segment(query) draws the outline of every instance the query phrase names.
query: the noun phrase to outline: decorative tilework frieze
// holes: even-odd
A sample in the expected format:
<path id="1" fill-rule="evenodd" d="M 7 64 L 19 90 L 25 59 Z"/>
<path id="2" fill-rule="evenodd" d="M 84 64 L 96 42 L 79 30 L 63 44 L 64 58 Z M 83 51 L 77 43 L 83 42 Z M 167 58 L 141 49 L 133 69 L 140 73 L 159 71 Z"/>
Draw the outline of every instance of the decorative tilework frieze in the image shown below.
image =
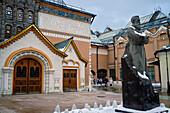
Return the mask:
<path id="1" fill-rule="evenodd" d="M 58 9 L 47 8 L 49 7 L 40 6 L 40 11 L 47 13 L 56 15 L 65 17 L 77 20 L 90 23 L 91 21 L 91 19 L 90 18 L 78 15 L 66 12 L 57 10 Z"/>

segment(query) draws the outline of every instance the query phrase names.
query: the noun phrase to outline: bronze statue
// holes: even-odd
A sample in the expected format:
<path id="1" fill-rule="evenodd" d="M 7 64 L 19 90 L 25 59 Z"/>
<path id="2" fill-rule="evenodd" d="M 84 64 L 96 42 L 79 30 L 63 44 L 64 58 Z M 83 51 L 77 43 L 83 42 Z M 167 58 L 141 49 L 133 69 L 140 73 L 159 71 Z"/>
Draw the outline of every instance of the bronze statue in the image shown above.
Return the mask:
<path id="1" fill-rule="evenodd" d="M 146 34 L 141 31 L 140 26 L 140 20 L 139 16 L 134 16 L 131 18 L 132 26 L 127 29 L 127 33 L 129 42 L 127 43 L 124 54 L 122 57 L 121 61 L 122 65 L 122 76 L 123 82 L 122 80 L 123 100 L 123 105 L 124 107 L 138 110 L 146 111 L 159 106 L 159 92 L 155 93 L 151 82 L 148 75 L 146 71 L 147 67 L 146 62 L 146 55 L 145 51 L 144 44 L 146 44 L 150 41 L 149 40 Z"/>
<path id="2" fill-rule="evenodd" d="M 142 33 L 140 30 L 140 21 L 139 16 L 133 16 L 131 20 L 132 25 L 129 29 L 128 27 L 127 33 L 129 41 L 129 54 L 131 55 L 132 59 L 132 63 L 140 73 L 144 74 L 144 70 L 145 72 L 147 68 L 146 61 L 146 56 L 145 51 L 144 44 L 146 44 L 150 41 L 149 40 L 146 34 Z"/>

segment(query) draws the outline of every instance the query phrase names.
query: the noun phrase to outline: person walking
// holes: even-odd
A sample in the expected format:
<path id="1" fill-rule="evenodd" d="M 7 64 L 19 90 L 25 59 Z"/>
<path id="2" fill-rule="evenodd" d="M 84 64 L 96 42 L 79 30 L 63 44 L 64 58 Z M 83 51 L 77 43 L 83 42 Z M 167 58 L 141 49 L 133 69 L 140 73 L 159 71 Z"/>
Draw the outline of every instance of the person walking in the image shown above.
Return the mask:
<path id="1" fill-rule="evenodd" d="M 105 86 L 106 90 L 108 86 L 108 80 L 106 76 L 104 80 Z"/>
<path id="2" fill-rule="evenodd" d="M 109 80 L 110 87 L 112 87 L 112 83 L 113 81 L 111 76 Z"/>
<path id="3" fill-rule="evenodd" d="M 102 86 L 102 83 L 103 81 L 101 77 L 99 81 L 101 86 Z"/>
<path id="4" fill-rule="evenodd" d="M 93 82 L 95 86 L 96 82 L 95 78 L 94 77 Z"/>
<path id="5" fill-rule="evenodd" d="M 98 78 L 96 80 L 98 86 L 99 82 L 99 79 Z"/>

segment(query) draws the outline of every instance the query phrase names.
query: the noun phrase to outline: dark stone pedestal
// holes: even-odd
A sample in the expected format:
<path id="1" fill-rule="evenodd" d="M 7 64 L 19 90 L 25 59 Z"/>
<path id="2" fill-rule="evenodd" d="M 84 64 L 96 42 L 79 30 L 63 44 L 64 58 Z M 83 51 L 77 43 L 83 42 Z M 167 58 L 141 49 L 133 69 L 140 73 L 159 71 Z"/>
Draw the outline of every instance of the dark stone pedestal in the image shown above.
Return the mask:
<path id="1" fill-rule="evenodd" d="M 150 80 L 144 79 L 138 76 L 137 70 L 133 68 L 131 63 L 128 57 L 128 56 L 126 57 L 121 59 L 122 61 L 122 76 L 123 82 L 122 80 L 123 97 L 123 107 L 132 109 L 144 111 L 152 109 L 156 107 L 160 106 L 159 99 L 159 95 L 158 93 L 154 93 L 153 87 Z"/>

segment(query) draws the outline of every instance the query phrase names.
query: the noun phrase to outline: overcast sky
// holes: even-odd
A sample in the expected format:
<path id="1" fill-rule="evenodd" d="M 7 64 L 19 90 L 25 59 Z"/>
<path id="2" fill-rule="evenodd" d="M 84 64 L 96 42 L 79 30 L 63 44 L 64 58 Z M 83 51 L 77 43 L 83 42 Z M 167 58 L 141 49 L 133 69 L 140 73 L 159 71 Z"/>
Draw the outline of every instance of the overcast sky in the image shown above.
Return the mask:
<path id="1" fill-rule="evenodd" d="M 94 31 L 98 31 L 103 32 L 104 30 L 107 26 L 111 28 L 112 29 L 117 29 L 124 28 L 132 16 L 137 15 L 141 16 L 139 17 L 145 16 L 154 12 L 156 8 L 157 9 L 161 9 L 162 12 L 167 15 L 170 13 L 170 0 L 64 0 L 65 3 L 71 5 L 84 8 L 86 12 L 89 12 L 97 15 L 95 18 L 94 22 L 92 24 L 91 29 Z"/>

